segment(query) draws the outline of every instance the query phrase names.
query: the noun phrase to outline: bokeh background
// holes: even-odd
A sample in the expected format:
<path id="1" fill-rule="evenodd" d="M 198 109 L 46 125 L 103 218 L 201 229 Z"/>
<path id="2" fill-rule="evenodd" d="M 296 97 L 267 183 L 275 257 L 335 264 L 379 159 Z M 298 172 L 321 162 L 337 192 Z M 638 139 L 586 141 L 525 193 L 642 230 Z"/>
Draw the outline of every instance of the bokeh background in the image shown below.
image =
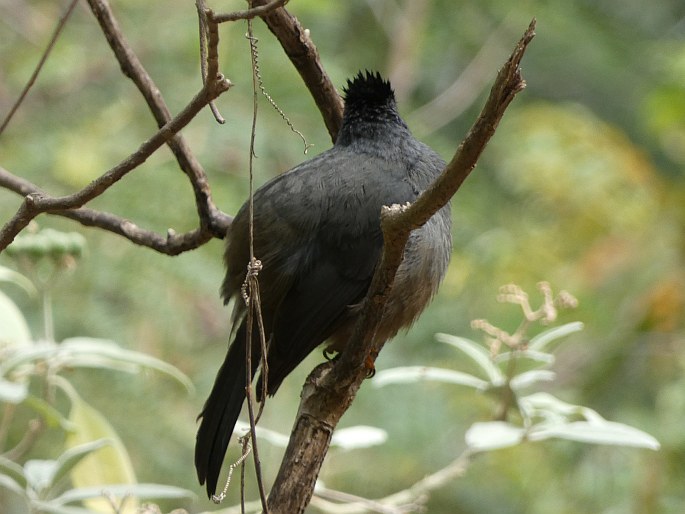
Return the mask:
<path id="1" fill-rule="evenodd" d="M 531 443 L 485 455 L 473 461 L 465 476 L 436 492 L 427 504 L 429 513 L 680 513 L 685 511 L 685 55 L 685 5 L 682 0 L 502 1 L 409 0 L 292 0 L 288 7 L 310 31 L 325 67 L 338 87 L 360 69 L 376 69 L 393 78 L 401 112 L 416 135 L 449 159 L 480 109 L 494 76 L 533 16 L 537 18 L 537 34 L 522 63 L 528 88 L 516 98 L 474 172 L 453 200 L 454 252 L 447 278 L 434 303 L 414 327 L 385 348 L 376 366 L 426 364 L 465 369 L 455 352 L 433 340 L 435 331 L 477 338 L 469 320 L 482 317 L 513 331 L 521 314 L 516 309 L 494 301 L 499 285 L 515 282 L 535 295 L 535 284 L 543 279 L 576 295 L 581 304 L 560 321 L 582 320 L 587 327 L 558 348 L 554 393 L 569 402 L 590 406 L 610 419 L 637 426 L 661 440 L 660 452 L 559 442 Z M 116 236 L 43 215 L 38 225 L 83 233 L 89 249 L 75 272 L 62 278 L 54 291 L 57 340 L 77 335 L 108 338 L 173 363 L 192 378 L 198 390 L 191 396 L 170 379 L 151 373 L 135 376 L 99 371 L 73 371 L 84 397 L 104 413 L 128 446 L 140 482 L 168 483 L 197 491 L 198 500 L 166 505 L 198 512 L 211 509 L 195 479 L 192 456 L 197 416 L 226 350 L 229 310 L 220 304 L 218 289 L 223 275 L 220 240 L 172 259 L 133 245 Z M 86 3 L 79 5 L 29 96 L 0 140 L 0 165 L 55 194 L 72 193 L 124 158 L 156 129 L 140 95 L 119 69 Z M 386 429 L 390 439 L 378 448 L 331 452 L 321 477 L 329 487 L 377 498 L 404 488 L 454 459 L 464 448 L 463 432 L 475 421 L 490 419 L 492 403 L 470 390 L 428 383 L 379 389 L 364 387 L 340 426 L 364 424 Z M 234 213 L 246 197 L 252 90 L 245 22 L 221 26 L 220 69 L 236 85 L 217 102 L 228 123 L 220 127 L 205 110 L 183 132 L 209 175 L 215 200 L 225 212 Z M 196 13 L 193 1 L 111 1 L 125 33 L 174 113 L 179 111 L 200 87 Z M 149 229 L 185 231 L 196 226 L 191 190 L 168 149 L 163 149 L 92 205 L 124 216 Z M 30 75 L 66 2 L 14 0 L 0 3 L 0 114 L 7 112 Z M 318 153 L 331 145 L 321 118 L 295 70 L 265 26 L 257 19 L 261 70 L 266 89 Z M 255 171 L 258 184 L 304 160 L 301 142 L 262 97 L 260 101 Z M 321 357 L 316 351 L 286 382 L 266 410 L 262 425 L 288 434 L 304 377 Z M 20 293 L 8 290 L 38 333 L 41 309 Z M 267 483 L 275 474 L 282 449 L 261 445 Z M 21 202 L 18 196 L 0 189 L 0 222 L 9 219 Z M 244 1 L 211 2 L 218 12 L 243 9 Z M 58 451 L 48 444 L 36 448 L 36 454 Z M 13 266 L 9 257 L 0 254 L 0 265 Z"/>

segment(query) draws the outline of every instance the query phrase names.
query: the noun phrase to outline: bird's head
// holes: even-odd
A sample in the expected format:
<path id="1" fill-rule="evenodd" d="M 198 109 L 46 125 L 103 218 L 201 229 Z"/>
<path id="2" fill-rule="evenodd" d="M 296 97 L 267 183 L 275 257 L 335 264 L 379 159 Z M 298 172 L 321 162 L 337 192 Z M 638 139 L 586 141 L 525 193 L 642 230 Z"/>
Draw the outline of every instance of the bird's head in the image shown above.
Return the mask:
<path id="1" fill-rule="evenodd" d="M 345 104 L 342 124 L 338 138 L 337 144 L 348 144 L 353 140 L 362 138 L 373 137 L 383 131 L 378 130 L 379 125 L 385 128 L 400 127 L 406 130 L 406 125 L 399 115 L 397 108 L 394 92 L 389 81 L 384 79 L 379 73 L 366 70 L 365 72 L 360 71 L 356 76 L 348 80 L 346 85 L 343 89 Z"/>

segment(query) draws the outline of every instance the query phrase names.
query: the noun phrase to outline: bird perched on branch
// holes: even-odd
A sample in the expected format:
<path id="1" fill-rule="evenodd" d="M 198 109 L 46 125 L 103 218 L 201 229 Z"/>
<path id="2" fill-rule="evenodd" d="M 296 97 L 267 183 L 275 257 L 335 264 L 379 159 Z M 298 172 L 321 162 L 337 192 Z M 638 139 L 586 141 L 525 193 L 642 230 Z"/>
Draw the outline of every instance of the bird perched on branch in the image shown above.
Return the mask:
<path id="1" fill-rule="evenodd" d="M 383 241 L 379 217 L 383 206 L 411 202 L 432 183 L 445 166 L 445 162 L 427 146 L 415 139 L 398 113 L 393 89 L 378 73 L 365 72 L 347 81 L 342 125 L 333 147 L 266 183 L 254 193 L 254 255 L 264 265 L 259 274 L 262 317 L 268 345 L 266 378 L 261 375 L 256 389 L 274 395 L 284 379 L 311 351 L 327 340 L 329 350 L 342 352 L 357 319 L 382 251 Z M 250 257 L 248 204 L 244 204 L 228 230 L 225 257 L 227 272 L 221 289 L 224 301 L 236 300 L 233 316 L 234 336 L 202 413 L 196 442 L 195 463 L 200 483 L 205 483 L 208 495 L 213 496 L 230 438 L 246 396 L 246 307 L 240 295 Z M 441 209 L 425 225 L 411 234 L 375 339 L 383 342 L 414 322 L 432 298 L 444 276 L 451 255 L 450 214 L 449 205 Z M 261 359 L 261 347 L 256 336 L 252 345 L 251 378 L 255 375 Z M 258 334 L 256 322 L 252 332 Z"/>

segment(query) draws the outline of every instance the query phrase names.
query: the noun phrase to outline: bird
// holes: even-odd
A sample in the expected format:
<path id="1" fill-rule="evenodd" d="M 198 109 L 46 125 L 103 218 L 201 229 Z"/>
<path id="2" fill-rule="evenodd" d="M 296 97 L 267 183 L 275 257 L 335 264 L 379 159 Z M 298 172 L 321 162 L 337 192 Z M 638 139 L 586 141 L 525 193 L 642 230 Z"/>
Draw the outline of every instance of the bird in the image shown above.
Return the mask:
<path id="1" fill-rule="evenodd" d="M 428 146 L 418 141 L 400 116 L 391 83 L 376 72 L 365 70 L 350 78 L 343 89 L 344 105 L 342 122 L 333 147 L 264 183 L 253 195 L 253 255 L 263 263 L 258 276 L 264 332 L 267 340 L 267 377 L 261 371 L 256 391 L 274 395 L 287 375 L 313 350 L 328 340 L 326 351 L 342 352 L 353 329 L 382 252 L 383 242 L 380 219 L 382 207 L 414 201 L 442 172 L 446 162 Z M 239 210 L 227 232 L 224 260 L 227 270 L 220 291 L 225 304 L 234 300 L 232 340 L 200 415 L 195 448 L 195 465 L 200 485 L 205 484 L 208 496 L 213 497 L 232 432 L 246 397 L 247 370 L 246 359 L 247 308 L 241 294 L 250 255 L 248 201 Z M 451 255 L 451 219 L 449 202 L 422 226 L 411 233 L 375 338 L 384 342 L 412 324 L 432 299 L 445 275 Z M 257 341 L 252 346 L 250 379 L 255 378 L 263 350 Z"/>

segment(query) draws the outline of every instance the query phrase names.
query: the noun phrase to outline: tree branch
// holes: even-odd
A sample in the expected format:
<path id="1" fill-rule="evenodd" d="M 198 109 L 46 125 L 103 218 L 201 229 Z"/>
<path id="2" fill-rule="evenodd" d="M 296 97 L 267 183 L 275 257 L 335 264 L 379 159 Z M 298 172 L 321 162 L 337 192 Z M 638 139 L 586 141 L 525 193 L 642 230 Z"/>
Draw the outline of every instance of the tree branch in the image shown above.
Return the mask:
<path id="1" fill-rule="evenodd" d="M 384 306 L 389 294 L 410 233 L 422 225 L 450 200 L 474 168 L 483 150 L 495 131 L 506 109 L 517 93 L 525 87 L 519 65 L 527 47 L 534 36 L 535 20 L 533 20 L 506 63 L 499 72 L 483 110 L 440 177 L 409 206 L 395 206 L 383 209 L 381 221 L 384 238 L 384 248 L 380 263 L 375 273 L 359 320 L 344 352 L 336 362 L 319 365 L 309 376 L 302 392 L 302 400 L 287 449 L 269 498 L 270 514 L 303 512 L 310 500 L 319 471 L 329 446 L 333 430 L 355 396 L 368 371 L 366 363 L 368 359 L 375 360 L 385 342 L 374 342 L 372 337 L 382 318 Z"/>
<path id="2" fill-rule="evenodd" d="M 147 72 L 124 36 L 107 0 L 87 0 L 124 74 L 132 80 L 143 96 L 160 128 L 169 122 L 172 117 L 159 89 Z M 223 238 L 232 219 L 222 212 L 214 205 L 206 174 L 200 163 L 195 157 L 182 134 L 175 134 L 167 142 L 180 167 L 187 176 L 192 186 L 201 227 L 206 228 L 216 237 Z M 213 83 L 217 77 L 209 76 L 208 81 Z M 213 64 L 210 58 L 209 65 Z"/>
<path id="3" fill-rule="evenodd" d="M 61 197 L 52 197 L 42 192 L 31 193 L 26 196 L 23 203 L 13 218 L 8 221 L 0 232 L 0 251 L 4 250 L 13 240 L 16 235 L 33 219 L 40 214 L 46 212 L 55 213 L 61 211 L 78 208 L 104 192 L 111 186 L 132 170 L 144 162 L 150 155 L 171 138 L 194 118 L 198 112 L 212 100 L 230 87 L 230 82 L 222 78 L 218 80 L 210 80 L 181 112 L 166 124 L 155 134 L 141 145 L 133 154 L 76 193 Z"/>
<path id="4" fill-rule="evenodd" d="M 335 87 L 321 64 L 318 51 L 309 35 L 309 31 L 304 29 L 296 18 L 282 7 L 261 16 L 264 22 L 279 41 L 283 49 L 301 76 L 322 115 L 325 125 L 334 143 L 342 121 L 343 102 Z M 267 0 L 253 0 L 253 9 L 275 3 Z"/>
<path id="5" fill-rule="evenodd" d="M 83 207 L 81 208 L 52 212 L 51 214 L 71 219 L 85 226 L 96 227 L 122 236 L 135 244 L 147 247 L 168 255 L 177 255 L 181 253 L 198 247 L 212 239 L 213 235 L 207 230 L 198 229 L 182 234 L 176 234 L 170 229 L 166 235 L 160 235 L 154 232 L 142 229 L 129 220 L 113 214 Z M 23 196 L 34 194 L 47 195 L 45 191 L 27 180 L 16 176 L 0 166 L 0 186 Z"/>
<path id="6" fill-rule="evenodd" d="M 226 14 L 221 14 L 215 15 L 215 21 L 219 23 L 251 19 L 268 14 L 272 11 L 285 5 L 290 0 L 272 0 L 272 1 L 264 3 L 260 5 L 259 2 L 254 2 L 255 6 L 249 9 Z"/>

